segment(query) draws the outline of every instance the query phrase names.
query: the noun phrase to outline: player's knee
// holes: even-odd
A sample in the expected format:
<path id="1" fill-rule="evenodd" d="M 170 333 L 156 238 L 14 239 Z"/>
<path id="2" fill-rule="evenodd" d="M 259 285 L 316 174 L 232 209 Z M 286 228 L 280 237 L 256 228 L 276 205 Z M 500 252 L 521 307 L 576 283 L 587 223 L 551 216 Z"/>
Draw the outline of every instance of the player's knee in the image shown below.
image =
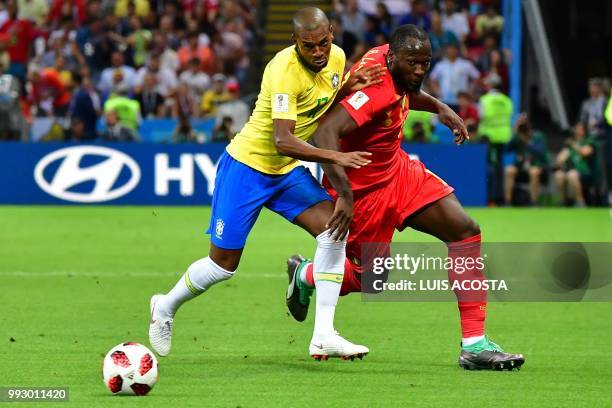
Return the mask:
<path id="1" fill-rule="evenodd" d="M 580 177 L 578 172 L 577 171 L 572 169 L 573 170 L 568 171 L 567 176 L 568 180 L 575 182 L 579 181 Z"/>
<path id="2" fill-rule="evenodd" d="M 531 167 L 529 170 L 529 174 L 531 178 L 534 178 L 539 179 L 540 176 L 542 172 L 542 169 L 539 167 Z"/>
<path id="3" fill-rule="evenodd" d="M 561 170 L 557 170 L 554 174 L 555 179 L 559 182 L 561 182 L 565 181 L 566 175 L 564 174 L 566 173 Z"/>
<path id="4" fill-rule="evenodd" d="M 211 251 L 209 256 L 212 261 L 217 265 L 222 268 L 228 271 L 232 272 L 236 271 L 239 265 L 240 261 L 240 255 L 230 251 L 220 250 Z"/>
<path id="5" fill-rule="evenodd" d="M 518 171 L 516 166 L 512 165 L 509 165 L 505 167 L 505 174 L 510 177 L 514 177 L 517 175 Z"/>
<path id="6" fill-rule="evenodd" d="M 458 237 L 453 241 L 459 241 L 467 239 L 475 236 L 481 234 L 481 230 L 477 222 L 472 219 L 473 218 L 468 217 L 465 222 L 464 228 L 463 228 Z"/>

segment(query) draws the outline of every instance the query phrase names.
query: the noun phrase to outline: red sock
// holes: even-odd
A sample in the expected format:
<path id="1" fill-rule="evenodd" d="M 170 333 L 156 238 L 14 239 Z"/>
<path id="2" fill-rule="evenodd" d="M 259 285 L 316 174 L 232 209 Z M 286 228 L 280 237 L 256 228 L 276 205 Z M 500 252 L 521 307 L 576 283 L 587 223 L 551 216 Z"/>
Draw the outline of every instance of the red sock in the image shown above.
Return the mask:
<path id="1" fill-rule="evenodd" d="M 307 283 L 312 287 L 316 286 L 315 285 L 314 283 L 313 270 L 313 263 L 311 262 L 306 265 L 306 273 L 305 275 Z"/>
<path id="2" fill-rule="evenodd" d="M 343 296 L 349 294 L 347 293 L 360 292 L 361 290 L 361 281 L 357 275 L 358 271 L 354 264 L 347 259 L 345 259 L 345 271 L 342 285 L 340 295 Z M 313 287 L 315 286 L 314 282 L 313 271 L 313 263 L 310 263 L 305 266 L 306 270 L 305 278 L 308 284 Z"/>
<path id="3" fill-rule="evenodd" d="M 353 264 L 347 257 L 345 260 L 345 271 L 341 288 L 340 296 L 344 296 L 350 293 L 361 292 L 361 281 L 358 269 L 355 264 Z"/>
<path id="4" fill-rule="evenodd" d="M 462 336 L 464 338 L 480 336 L 484 335 L 484 329 L 486 314 L 487 296 L 486 291 L 473 291 L 457 293 L 458 299 L 458 307 L 460 313 Z M 448 243 L 449 255 L 450 259 L 463 258 L 478 259 L 481 255 L 481 235 L 479 234 L 472 237 L 456 242 Z M 471 269 L 466 269 L 463 273 L 455 272 L 455 270 L 449 270 L 449 281 L 470 279 L 468 280 L 484 279 L 481 269 L 475 267 Z"/>

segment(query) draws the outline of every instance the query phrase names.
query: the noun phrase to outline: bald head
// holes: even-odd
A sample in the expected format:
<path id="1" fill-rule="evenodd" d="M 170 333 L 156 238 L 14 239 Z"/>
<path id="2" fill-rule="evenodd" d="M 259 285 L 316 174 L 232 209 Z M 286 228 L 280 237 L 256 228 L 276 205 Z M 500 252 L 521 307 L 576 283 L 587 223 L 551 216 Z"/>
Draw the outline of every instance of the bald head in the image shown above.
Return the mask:
<path id="1" fill-rule="evenodd" d="M 315 72 L 321 71 L 328 64 L 333 38 L 333 30 L 327 17 L 323 11 L 314 7 L 306 7 L 298 11 L 293 18 L 293 31 L 292 38 L 296 46 L 296 50 L 299 56 L 301 61 L 306 67 Z"/>
<path id="2" fill-rule="evenodd" d="M 313 7 L 307 7 L 297 11 L 293 19 L 293 31 L 296 36 L 305 31 L 313 31 L 323 27 L 324 28 L 329 27 L 330 23 L 325 13 L 320 9 Z"/>

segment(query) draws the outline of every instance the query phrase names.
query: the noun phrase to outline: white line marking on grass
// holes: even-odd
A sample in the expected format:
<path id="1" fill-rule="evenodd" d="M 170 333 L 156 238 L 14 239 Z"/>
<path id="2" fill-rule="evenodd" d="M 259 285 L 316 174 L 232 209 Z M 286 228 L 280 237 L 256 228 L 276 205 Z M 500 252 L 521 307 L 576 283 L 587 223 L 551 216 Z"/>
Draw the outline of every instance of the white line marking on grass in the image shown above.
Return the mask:
<path id="1" fill-rule="evenodd" d="M 81 271 L 77 272 L 71 271 L 27 271 L 1 271 L 0 276 L 31 277 L 60 277 L 58 278 L 71 277 L 111 278 L 136 277 L 176 277 L 177 279 L 181 276 L 173 272 L 119 272 L 85 272 Z M 286 279 L 286 275 L 280 272 L 278 274 L 264 273 L 247 273 L 240 273 L 238 276 L 257 279 Z"/>

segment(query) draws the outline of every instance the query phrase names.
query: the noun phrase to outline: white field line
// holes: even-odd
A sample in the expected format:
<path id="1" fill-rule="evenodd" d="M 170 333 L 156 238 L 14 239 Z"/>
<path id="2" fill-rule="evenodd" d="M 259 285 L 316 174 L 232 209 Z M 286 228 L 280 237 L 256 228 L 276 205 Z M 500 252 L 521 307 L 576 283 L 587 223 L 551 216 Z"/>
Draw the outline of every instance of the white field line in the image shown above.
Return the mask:
<path id="1" fill-rule="evenodd" d="M 181 275 L 174 272 L 94 272 L 72 271 L 0 271 L 0 276 L 27 277 L 56 277 L 60 278 L 73 277 L 110 278 L 133 277 L 175 277 L 178 279 Z M 279 272 L 274 274 L 270 273 L 245 272 L 236 274 L 238 276 L 247 278 L 262 279 L 287 279 L 286 274 L 280 269 Z"/>

